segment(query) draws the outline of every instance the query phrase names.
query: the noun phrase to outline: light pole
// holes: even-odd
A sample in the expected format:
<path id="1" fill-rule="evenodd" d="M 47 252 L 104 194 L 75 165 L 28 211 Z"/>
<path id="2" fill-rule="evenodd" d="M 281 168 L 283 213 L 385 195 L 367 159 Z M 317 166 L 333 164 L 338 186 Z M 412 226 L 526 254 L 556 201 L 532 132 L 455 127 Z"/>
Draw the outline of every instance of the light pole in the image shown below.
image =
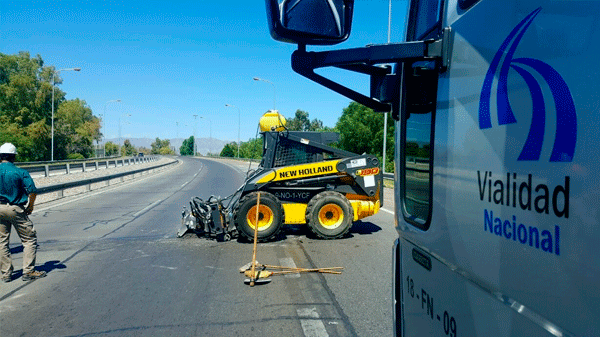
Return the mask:
<path id="1" fill-rule="evenodd" d="M 208 120 L 209 122 L 209 152 L 212 151 L 212 142 L 210 140 L 212 140 L 212 119 L 201 116 L 200 117 Z"/>
<path id="2" fill-rule="evenodd" d="M 387 126 L 388 114 L 386 111 L 384 114 L 384 122 L 383 143 L 383 154 L 382 152 L 383 159 L 382 172 L 385 173 L 386 165 L 386 154 L 387 130 Z M 387 42 L 389 45 L 391 38 L 391 25 L 392 5 L 392 1 L 390 0 L 389 2 L 388 23 L 388 31 Z"/>
<path id="3" fill-rule="evenodd" d="M 61 72 L 62 71 L 79 71 L 82 69 L 80 68 L 65 68 L 67 69 L 62 69 L 55 71 L 53 71 L 52 76 L 52 92 L 51 111 L 52 109 L 51 116 L 51 161 L 54 161 L 54 102 L 55 76 L 56 74 Z"/>
<path id="4" fill-rule="evenodd" d="M 120 158 L 122 154 L 121 149 L 122 148 L 121 144 L 122 140 L 121 135 L 121 117 L 129 117 L 132 115 L 130 114 L 124 114 L 120 116 L 119 117 L 119 156 Z"/>
<path id="5" fill-rule="evenodd" d="M 236 106 L 228 104 L 225 104 L 226 107 L 235 107 L 238 111 L 238 147 L 237 156 L 239 160 L 240 157 L 240 114 L 241 116 L 240 108 Z"/>
<path id="6" fill-rule="evenodd" d="M 104 108 L 103 118 L 104 122 L 103 124 L 105 124 L 106 114 L 106 108 L 108 104 L 108 103 L 115 102 L 121 102 L 121 99 L 117 99 L 115 100 L 110 100 L 105 103 Z M 104 157 L 106 157 L 106 141 L 104 141 Z M 105 127 L 103 128 L 105 129 Z M 105 131 L 107 130 L 103 130 Z"/>
<path id="7" fill-rule="evenodd" d="M 197 119 L 198 115 L 196 114 L 193 115 L 195 121 L 194 124 L 194 141 L 193 148 L 194 152 L 193 156 L 195 157 L 197 152 L 197 147 L 196 143 L 197 143 L 196 135 L 197 123 Z M 200 118 L 202 118 L 201 116 Z"/>
<path id="8" fill-rule="evenodd" d="M 273 110 L 276 110 L 276 92 L 275 85 L 271 82 L 267 80 L 256 77 L 253 77 L 253 80 L 257 81 L 261 81 L 266 82 L 272 85 L 273 87 L 274 93 L 273 106 Z"/>

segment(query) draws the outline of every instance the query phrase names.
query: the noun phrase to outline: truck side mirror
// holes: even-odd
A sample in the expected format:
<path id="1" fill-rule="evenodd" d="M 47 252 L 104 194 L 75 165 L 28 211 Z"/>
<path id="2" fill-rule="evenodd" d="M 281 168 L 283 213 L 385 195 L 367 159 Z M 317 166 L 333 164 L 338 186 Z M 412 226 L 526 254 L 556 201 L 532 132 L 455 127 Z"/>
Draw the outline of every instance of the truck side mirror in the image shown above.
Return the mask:
<path id="1" fill-rule="evenodd" d="M 344 41 L 348 38 L 350 33 L 354 0 L 266 0 L 268 25 L 272 36 L 275 40 L 303 45 L 333 45 Z"/>

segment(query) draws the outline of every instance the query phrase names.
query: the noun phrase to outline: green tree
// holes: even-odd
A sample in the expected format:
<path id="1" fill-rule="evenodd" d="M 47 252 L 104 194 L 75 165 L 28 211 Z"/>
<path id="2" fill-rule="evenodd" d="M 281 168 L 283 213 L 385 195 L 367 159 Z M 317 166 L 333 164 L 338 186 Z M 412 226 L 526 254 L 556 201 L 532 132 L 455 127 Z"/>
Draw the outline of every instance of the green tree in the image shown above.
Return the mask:
<path id="1" fill-rule="evenodd" d="M 338 146 L 345 150 L 360 154 L 365 153 L 375 155 L 382 160 L 383 146 L 383 138 L 384 114 L 375 112 L 368 108 L 355 102 L 351 102 L 348 107 L 344 109 L 342 115 L 336 124 L 335 128 L 340 134 L 340 140 Z M 394 124 L 390 114 L 388 114 L 387 132 L 386 139 L 386 170 L 393 171 L 394 146 Z"/>
<path id="2" fill-rule="evenodd" d="M 161 153 L 162 152 L 160 151 L 173 153 L 173 152 L 170 148 L 170 140 L 166 139 L 167 140 L 161 140 L 157 137 L 155 141 L 151 145 L 151 153 L 154 154 L 161 154 Z M 168 150 L 161 150 L 165 147 Z M 170 153 L 166 153 L 167 155 L 168 154 Z M 166 154 L 165 153 L 163 153 L 162 154 Z"/>
<path id="3" fill-rule="evenodd" d="M 237 143 L 233 142 L 232 143 L 226 144 L 222 150 L 220 154 L 221 157 L 236 157 L 237 155 Z"/>
<path id="4" fill-rule="evenodd" d="M 151 150 L 147 148 L 144 147 L 140 147 L 137 149 L 138 153 L 143 153 L 145 155 L 149 155 L 151 152 Z"/>
<path id="5" fill-rule="evenodd" d="M 194 136 L 190 136 L 188 139 L 184 140 L 180 148 L 180 154 L 186 156 L 193 155 L 194 149 L 194 143 L 195 139 Z"/>
<path id="6" fill-rule="evenodd" d="M 32 58 L 28 52 L 20 52 L 15 55 L 8 55 L 0 53 L 0 141 L 14 143 L 18 149 L 17 161 L 30 161 L 49 160 L 51 156 L 51 142 L 52 106 L 55 106 L 55 128 L 54 157 L 58 159 L 65 159 L 69 153 L 79 153 L 85 156 L 89 156 L 93 153 L 92 140 L 99 139 L 99 123 L 84 102 L 77 99 L 72 101 L 65 101 L 65 94 L 59 87 L 62 81 L 58 73 L 54 75 L 54 102 L 52 98 L 53 74 L 57 70 L 53 67 L 45 67 L 40 54 Z"/>
<path id="7" fill-rule="evenodd" d="M 18 150 L 17 161 L 26 161 L 50 159 L 50 144 L 51 100 L 51 74 L 54 68 L 43 66 L 43 61 L 40 55 L 31 58 L 29 52 L 21 52 L 16 55 L 8 55 L 0 53 L 0 141 L 11 142 L 17 146 Z M 56 87 L 55 94 L 55 102 L 61 102 L 64 98 L 64 93 Z M 57 75 L 55 84 L 60 84 L 61 80 Z"/>
<path id="8" fill-rule="evenodd" d="M 175 153 L 173 149 L 169 147 L 162 147 L 161 149 L 160 147 L 159 154 L 162 155 L 174 155 Z"/>
<path id="9" fill-rule="evenodd" d="M 136 149 L 131 143 L 129 139 L 124 140 L 124 144 L 121 148 L 121 152 L 122 156 L 131 156 L 138 153 Z"/>
<path id="10" fill-rule="evenodd" d="M 240 147 L 240 158 L 258 159 L 262 158 L 263 138 L 254 138 L 246 142 L 241 142 Z M 237 147 L 236 150 L 237 152 Z"/>
<path id="11" fill-rule="evenodd" d="M 287 129 L 291 131 L 321 131 L 323 128 L 323 124 L 321 120 L 315 119 L 311 122 L 309 118 L 309 113 L 299 109 L 295 112 L 295 116 L 287 121 L 286 124 Z"/>
<path id="12" fill-rule="evenodd" d="M 108 156 L 113 156 L 118 154 L 118 152 L 119 146 L 109 141 L 110 142 L 106 142 L 105 147 L 105 155 Z"/>
<path id="13" fill-rule="evenodd" d="M 91 109 L 87 106 L 86 102 L 78 99 L 63 101 L 55 114 L 55 158 L 66 158 L 69 154 L 78 153 L 85 157 L 90 157 L 94 155 L 93 140 L 100 140 L 100 120 L 96 117 L 92 115 Z"/>

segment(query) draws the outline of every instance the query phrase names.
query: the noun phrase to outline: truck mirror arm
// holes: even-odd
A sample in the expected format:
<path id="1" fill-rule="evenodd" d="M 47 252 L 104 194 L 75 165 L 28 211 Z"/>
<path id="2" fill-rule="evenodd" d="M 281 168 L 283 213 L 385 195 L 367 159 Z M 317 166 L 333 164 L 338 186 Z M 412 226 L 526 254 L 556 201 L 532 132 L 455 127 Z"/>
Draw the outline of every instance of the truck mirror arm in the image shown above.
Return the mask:
<path id="1" fill-rule="evenodd" d="M 442 38 L 438 40 L 415 41 L 402 43 L 377 45 L 369 45 L 364 47 L 318 52 L 306 52 L 306 45 L 301 45 L 292 55 L 291 62 L 293 70 L 303 76 L 378 112 L 391 112 L 391 99 L 397 91 L 399 80 L 399 75 L 391 73 L 392 69 L 389 65 L 382 66 L 377 64 L 440 59 L 440 71 L 445 70 L 449 63 L 449 49 L 451 33 L 450 28 L 445 28 Z M 369 97 L 322 76 L 315 73 L 313 69 L 332 66 L 369 75 L 371 76 L 371 92 Z"/>

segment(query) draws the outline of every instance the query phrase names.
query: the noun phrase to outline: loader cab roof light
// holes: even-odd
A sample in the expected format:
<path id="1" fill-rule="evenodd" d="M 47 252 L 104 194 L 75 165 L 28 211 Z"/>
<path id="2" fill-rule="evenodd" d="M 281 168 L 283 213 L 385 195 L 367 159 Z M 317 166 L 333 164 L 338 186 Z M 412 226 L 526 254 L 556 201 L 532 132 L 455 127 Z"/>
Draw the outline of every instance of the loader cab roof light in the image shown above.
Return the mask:
<path id="1" fill-rule="evenodd" d="M 280 114 L 277 110 L 270 110 L 262 116 L 259 122 L 260 130 L 261 132 L 278 131 L 284 131 L 286 128 L 286 120 L 284 116 Z"/>

